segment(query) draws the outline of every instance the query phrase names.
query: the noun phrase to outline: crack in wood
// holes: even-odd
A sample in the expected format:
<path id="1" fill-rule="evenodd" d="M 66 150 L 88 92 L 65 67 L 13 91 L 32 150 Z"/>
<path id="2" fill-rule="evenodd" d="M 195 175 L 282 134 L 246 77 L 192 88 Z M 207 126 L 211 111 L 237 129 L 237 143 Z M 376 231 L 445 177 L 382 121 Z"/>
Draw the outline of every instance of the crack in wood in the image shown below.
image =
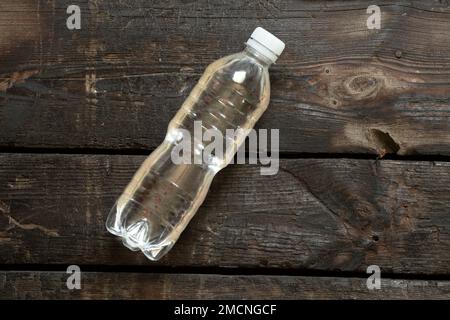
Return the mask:
<path id="1" fill-rule="evenodd" d="M 8 218 L 9 222 L 9 224 L 19 228 L 19 229 L 26 230 L 38 230 L 42 232 L 46 235 L 52 237 L 58 237 L 60 236 L 56 229 L 50 229 L 40 225 L 36 224 L 28 223 L 30 224 L 25 224 L 21 223 L 8 214 L 9 212 L 9 206 L 6 211 L 5 208 L 0 206 L 0 209 L 3 215 Z M 8 231 L 12 229 L 10 226 L 6 231 Z"/>

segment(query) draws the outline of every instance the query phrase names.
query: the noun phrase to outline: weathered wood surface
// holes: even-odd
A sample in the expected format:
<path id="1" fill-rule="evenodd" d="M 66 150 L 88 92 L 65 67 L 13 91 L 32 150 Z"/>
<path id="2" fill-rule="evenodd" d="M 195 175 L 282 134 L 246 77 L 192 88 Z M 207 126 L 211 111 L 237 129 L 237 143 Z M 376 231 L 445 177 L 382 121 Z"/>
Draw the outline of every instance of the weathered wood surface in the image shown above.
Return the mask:
<path id="1" fill-rule="evenodd" d="M 383 278 L 380 290 L 368 290 L 366 284 L 366 278 L 279 276 L 242 276 L 198 274 L 162 274 L 140 273 L 104 273 L 82 272 L 81 281 L 81 290 L 68 290 L 66 284 L 68 275 L 64 272 L 4 272 L 0 273 L 0 299 L 180 299 L 450 299 L 450 281 L 412 280 L 407 280 Z"/>
<path id="2" fill-rule="evenodd" d="M 268 28 L 286 42 L 286 51 L 272 70 L 272 101 L 257 127 L 280 129 L 280 151 L 284 154 L 313 153 L 341 153 L 418 155 L 450 155 L 450 8 L 447 1 L 378 1 L 382 16 L 382 30 L 366 29 L 368 1 L 223 1 L 215 0 L 155 2 L 142 0 L 104 1 L 76 1 L 82 11 L 82 30 L 69 32 L 66 26 L 68 0 L 26 0 L 0 2 L 0 150 L 44 152 L 53 149 L 114 153 L 153 149 L 161 142 L 168 122 L 197 81 L 207 64 L 226 54 L 237 52 L 256 25 Z M 363 274 L 369 265 L 378 264 L 384 274 L 426 275 L 422 279 L 448 279 L 450 268 L 450 162 L 427 161 L 379 161 L 356 159 L 284 159 L 277 176 L 260 176 L 258 166 L 232 166 L 217 176 L 208 198 L 172 251 L 163 260 L 153 263 L 127 249 L 105 231 L 104 222 L 109 209 L 144 157 L 138 155 L 0 154 L 0 264 L 4 270 L 19 265 L 34 266 L 79 264 L 107 270 L 101 266 L 130 266 L 131 271 L 145 265 L 149 272 L 196 270 L 199 274 L 83 272 L 83 291 L 67 291 L 64 272 L 0 271 L 0 298 L 324 298 L 450 298 L 449 281 L 383 279 L 382 291 L 368 291 Z M 285 275 L 219 275 L 199 273 L 222 270 L 223 266 Z M 316 270 L 331 277 L 298 276 Z M 357 272 L 362 278 L 350 278 L 338 271 Z"/>
<path id="3" fill-rule="evenodd" d="M 0 264 L 59 264 L 122 265 L 269 268 L 365 272 L 368 265 L 378 264 L 383 272 L 450 275 L 450 162 L 381 161 L 340 159 L 315 159 L 281 160 L 279 174 L 272 176 L 260 176 L 259 166 L 241 165 L 231 166 L 218 175 L 204 204 L 167 257 L 158 262 L 149 262 L 143 255 L 130 251 L 105 231 L 104 223 L 109 209 L 144 157 L 139 156 L 99 155 L 3 154 L 0 158 Z"/>
<path id="4" fill-rule="evenodd" d="M 256 1 L 252 2 L 211 0 L 191 1 L 171 0 L 164 4 L 139 0 L 113 1 L 77 1 L 82 10 L 82 30 L 69 32 L 66 27 L 66 8 L 72 1 L 26 1 L 2 1 L 0 8 L 0 147 L 140 149 L 154 149 L 164 136 L 166 125 L 199 77 L 206 65 L 221 56 L 238 51 L 254 27 L 260 25 L 280 36 L 287 44 L 286 51 L 272 71 L 272 100 L 270 108 L 259 124 L 262 128 L 280 128 L 280 147 L 282 152 L 374 153 L 397 152 L 401 154 L 450 154 L 450 31 L 450 9 L 447 1 L 377 1 L 382 10 L 382 30 L 368 30 L 366 25 L 368 1 Z M 399 147 L 391 148 L 391 137 Z"/>

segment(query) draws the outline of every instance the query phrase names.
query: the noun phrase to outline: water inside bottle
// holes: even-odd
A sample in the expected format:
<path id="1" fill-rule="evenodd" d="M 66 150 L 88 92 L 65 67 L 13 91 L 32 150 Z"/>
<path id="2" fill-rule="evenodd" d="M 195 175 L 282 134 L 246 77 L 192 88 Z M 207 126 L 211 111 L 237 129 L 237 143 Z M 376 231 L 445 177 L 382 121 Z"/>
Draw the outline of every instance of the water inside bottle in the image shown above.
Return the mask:
<path id="1" fill-rule="evenodd" d="M 172 247 L 205 198 L 214 175 L 231 161 L 237 149 L 245 139 L 245 131 L 234 136 L 231 141 L 226 141 L 226 129 L 251 129 L 268 106 L 270 91 L 268 68 L 269 63 L 260 57 L 249 47 L 245 51 L 219 60 L 209 66 L 200 80 L 169 125 L 168 132 L 164 141 L 144 162 L 113 208 L 107 220 L 107 227 L 110 232 L 121 237 L 124 245 L 133 250 L 141 250 L 150 260 L 157 260 Z M 222 132 L 225 152 L 221 155 L 212 155 L 209 160 L 200 164 L 191 163 L 174 164 L 171 158 L 171 152 L 181 140 L 186 132 L 192 133 L 191 137 L 193 154 L 206 148 L 205 142 L 194 137 L 194 121 L 201 121 L 202 130 L 214 129 Z M 182 128 L 184 133 L 180 134 Z"/>

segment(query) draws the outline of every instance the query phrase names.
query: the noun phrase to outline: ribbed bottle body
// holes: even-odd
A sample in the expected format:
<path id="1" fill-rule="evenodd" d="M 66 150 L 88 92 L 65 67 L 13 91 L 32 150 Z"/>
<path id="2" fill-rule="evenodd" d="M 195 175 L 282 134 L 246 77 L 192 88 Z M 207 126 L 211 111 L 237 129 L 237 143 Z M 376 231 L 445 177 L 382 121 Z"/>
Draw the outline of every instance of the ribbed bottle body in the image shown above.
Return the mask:
<path id="1" fill-rule="evenodd" d="M 150 260 L 157 260 L 169 251 L 205 199 L 211 183 L 216 173 L 230 163 L 249 131 L 266 109 L 270 98 L 270 87 L 268 69 L 270 62 L 249 47 L 245 51 L 220 59 L 209 66 L 180 109 L 171 121 L 164 141 L 143 163 L 111 211 L 107 221 L 107 227 L 110 232 L 122 238 L 124 244 L 132 250 L 141 250 Z M 210 148 L 212 140 L 223 148 Z"/>

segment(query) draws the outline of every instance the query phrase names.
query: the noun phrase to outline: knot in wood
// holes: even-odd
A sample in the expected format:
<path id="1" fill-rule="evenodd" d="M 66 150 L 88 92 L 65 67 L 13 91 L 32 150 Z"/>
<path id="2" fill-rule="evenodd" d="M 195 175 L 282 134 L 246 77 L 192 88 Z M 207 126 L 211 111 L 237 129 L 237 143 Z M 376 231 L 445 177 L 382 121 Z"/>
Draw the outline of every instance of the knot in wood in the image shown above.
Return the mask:
<path id="1" fill-rule="evenodd" d="M 366 75 L 357 75 L 346 79 L 344 82 L 344 86 L 346 90 L 347 94 L 355 99 L 361 99 L 373 96 L 378 92 L 381 87 L 383 82 L 382 79 L 378 78 L 374 76 Z"/>

